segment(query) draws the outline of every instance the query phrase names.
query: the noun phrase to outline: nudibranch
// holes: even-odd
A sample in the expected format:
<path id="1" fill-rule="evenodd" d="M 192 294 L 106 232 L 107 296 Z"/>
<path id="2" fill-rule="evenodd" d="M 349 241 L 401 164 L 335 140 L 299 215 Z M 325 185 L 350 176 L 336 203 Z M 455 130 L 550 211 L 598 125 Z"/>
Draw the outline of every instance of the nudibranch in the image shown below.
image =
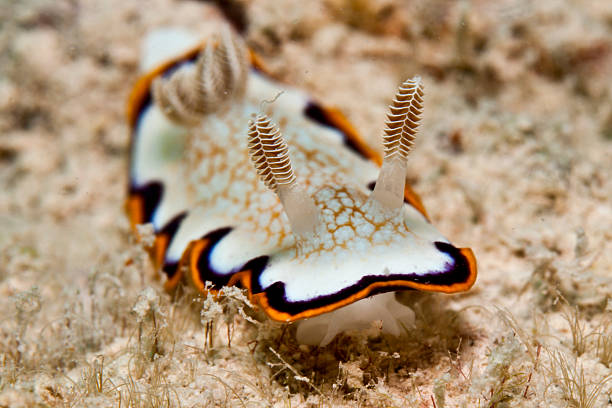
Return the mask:
<path id="1" fill-rule="evenodd" d="M 418 196 L 406 184 L 407 159 L 423 113 L 423 82 L 417 76 L 401 84 L 390 106 L 383 137 L 384 156 L 368 146 L 340 112 L 316 102 L 305 93 L 278 83 L 266 72 L 257 56 L 228 28 L 223 28 L 218 35 L 200 43 L 192 35 L 176 30 L 163 30 L 150 35 L 145 45 L 142 68 L 149 71 L 136 84 L 129 99 L 128 116 L 131 133 L 128 212 L 132 225 L 152 223 L 156 238 L 151 252 L 154 263 L 166 276 L 165 287 L 170 291 L 184 279 L 204 294 L 227 285 L 239 285 L 248 291 L 249 298 L 274 320 L 286 322 L 300 321 L 298 341 L 325 345 L 340 331 L 367 326 L 374 320 L 382 324 L 382 330 L 397 335 L 414 318 L 411 309 L 396 300 L 395 292 L 405 289 L 451 293 L 469 290 L 476 278 L 476 261 L 470 248 L 456 248 L 433 227 Z"/>

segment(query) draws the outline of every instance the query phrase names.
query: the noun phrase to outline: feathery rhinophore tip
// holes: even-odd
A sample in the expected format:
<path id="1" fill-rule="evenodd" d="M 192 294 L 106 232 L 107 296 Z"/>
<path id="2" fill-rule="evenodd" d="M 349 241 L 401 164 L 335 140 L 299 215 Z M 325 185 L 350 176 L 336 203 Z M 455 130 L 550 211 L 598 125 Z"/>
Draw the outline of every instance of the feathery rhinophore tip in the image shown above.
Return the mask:
<path id="1" fill-rule="evenodd" d="M 389 108 L 383 138 L 384 155 L 383 164 L 371 198 L 388 210 L 397 210 L 402 206 L 404 197 L 405 180 L 407 157 L 412 148 L 419 127 L 423 109 L 423 102 L 424 92 L 421 78 L 417 76 L 401 84 Z"/>
<path id="2" fill-rule="evenodd" d="M 386 127 L 384 131 L 383 142 L 385 155 L 385 159 L 392 158 L 398 156 L 405 161 L 413 145 L 420 122 L 421 117 L 423 110 L 423 101 L 424 91 L 421 79 L 419 76 L 407 80 L 401 84 L 389 109 L 387 116 Z"/>
<path id="3" fill-rule="evenodd" d="M 220 35 L 208 40 L 206 45 L 195 65 L 188 65 L 180 67 L 168 78 L 157 78 L 153 84 L 153 95 L 156 102 L 167 117 L 174 122 L 186 125 L 193 125 L 198 123 L 204 115 L 218 111 L 228 103 L 231 99 L 244 93 L 248 76 L 248 56 L 246 47 L 243 41 L 227 27 L 223 26 Z"/>
<path id="4" fill-rule="evenodd" d="M 266 115 L 259 115 L 256 120 L 249 122 L 248 143 L 249 154 L 252 162 L 260 178 L 269 189 L 276 190 L 281 185 L 292 185 L 295 181 L 295 177 L 288 154 L 288 148 L 279 130 Z"/>
<path id="5" fill-rule="evenodd" d="M 292 230 L 298 238 L 314 232 L 318 222 L 318 209 L 314 201 L 302 187 L 297 183 L 288 153 L 288 148 L 277 126 L 265 115 L 261 114 L 255 120 L 249 122 L 248 139 L 248 145 L 249 157 L 261 180 L 267 187 L 275 192 L 279 198 L 291 225 Z"/>

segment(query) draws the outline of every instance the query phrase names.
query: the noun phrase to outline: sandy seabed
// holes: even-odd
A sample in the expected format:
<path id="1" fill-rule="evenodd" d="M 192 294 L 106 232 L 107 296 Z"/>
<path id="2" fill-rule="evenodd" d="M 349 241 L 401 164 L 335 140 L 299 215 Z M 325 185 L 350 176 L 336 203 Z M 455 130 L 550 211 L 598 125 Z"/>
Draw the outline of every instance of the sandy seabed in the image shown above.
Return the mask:
<path id="1" fill-rule="evenodd" d="M 139 43 L 147 31 L 164 26 L 180 26 L 207 35 L 225 19 L 216 6 L 206 2 L 158 0 L 149 1 L 5 0 L 0 14 L 0 407 L 329 407 L 612 407 L 612 2 L 579 0 L 521 1 L 285 0 L 222 1 L 235 16 L 243 13 L 249 26 L 244 37 L 278 79 L 304 89 L 323 102 L 340 107 L 365 137 L 376 147 L 384 124 L 385 109 L 399 82 L 416 74 L 423 76 L 427 91 L 424 123 L 409 164 L 409 180 L 422 197 L 434 224 L 457 245 L 473 247 L 479 263 L 479 279 L 472 290 L 460 295 L 410 294 L 417 325 L 400 338 L 344 334 L 322 349 L 296 344 L 292 327 L 274 323 L 245 303 L 239 290 L 219 301 L 203 300 L 188 291 L 176 299 L 165 293 L 144 249 L 133 238 L 124 211 L 129 133 L 124 116 L 125 102 L 138 73 Z"/>

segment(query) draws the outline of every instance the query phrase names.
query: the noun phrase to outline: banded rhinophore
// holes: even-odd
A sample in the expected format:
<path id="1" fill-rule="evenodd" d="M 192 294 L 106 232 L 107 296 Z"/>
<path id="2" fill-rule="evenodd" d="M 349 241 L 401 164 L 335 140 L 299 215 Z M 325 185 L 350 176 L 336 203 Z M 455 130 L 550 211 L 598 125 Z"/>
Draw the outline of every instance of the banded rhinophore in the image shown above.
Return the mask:
<path id="1" fill-rule="evenodd" d="M 278 83 L 266 73 L 258 59 L 230 29 L 224 27 L 218 36 L 201 43 L 177 31 L 161 31 L 150 37 L 144 61 L 148 72 L 136 83 L 130 98 L 127 115 L 132 134 L 127 209 L 132 225 L 152 222 L 156 237 L 152 253 L 154 264 L 166 275 L 165 288 L 172 289 L 183 279 L 204 293 L 234 284 L 247 288 L 250 299 L 275 320 L 288 322 L 337 313 L 361 303 L 368 311 L 358 313 L 360 320 L 380 318 L 389 333 L 398 334 L 400 328 L 394 320 L 407 309 L 395 300 L 394 291 L 406 289 L 451 293 L 469 290 L 476 278 L 476 262 L 470 248 L 456 248 L 433 227 L 419 198 L 406 183 L 407 160 L 423 113 L 424 87 L 419 76 L 402 83 L 389 107 L 383 138 L 384 157 L 369 147 L 338 110 L 323 106 L 303 92 Z M 346 325 L 333 318 L 320 319 L 321 325 L 336 325 L 312 341 L 324 344 Z"/>

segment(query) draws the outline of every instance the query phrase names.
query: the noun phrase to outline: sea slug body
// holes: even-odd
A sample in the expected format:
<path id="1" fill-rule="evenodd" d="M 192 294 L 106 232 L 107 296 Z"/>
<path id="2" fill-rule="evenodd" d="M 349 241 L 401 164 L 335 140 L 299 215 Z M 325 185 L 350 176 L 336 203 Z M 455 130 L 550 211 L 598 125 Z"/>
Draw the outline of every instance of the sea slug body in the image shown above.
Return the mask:
<path id="1" fill-rule="evenodd" d="M 155 264 L 166 276 L 165 288 L 172 289 L 183 279 L 205 293 L 211 282 L 215 291 L 226 285 L 239 285 L 247 289 L 249 297 L 273 319 L 288 322 L 301 320 L 297 339 L 305 343 L 325 345 L 340 331 L 366 327 L 373 319 L 382 322 L 382 330 L 397 335 L 411 321 L 413 311 L 396 300 L 394 291 L 409 289 L 450 293 L 468 290 L 476 280 L 476 262 L 471 250 L 454 246 L 432 226 L 418 196 L 405 184 L 407 161 L 423 113 L 423 82 L 417 76 L 401 84 L 390 106 L 383 138 L 384 159 L 367 146 L 347 120 L 336 110 L 325 107 L 302 92 L 280 84 L 268 75 L 259 60 L 229 28 L 223 28 L 218 36 L 200 44 L 191 35 L 175 30 L 161 30 L 148 38 L 143 66 L 148 72 L 135 85 L 128 107 L 131 141 L 128 212 L 132 225 L 152 223 L 156 236 L 152 256 Z"/>

